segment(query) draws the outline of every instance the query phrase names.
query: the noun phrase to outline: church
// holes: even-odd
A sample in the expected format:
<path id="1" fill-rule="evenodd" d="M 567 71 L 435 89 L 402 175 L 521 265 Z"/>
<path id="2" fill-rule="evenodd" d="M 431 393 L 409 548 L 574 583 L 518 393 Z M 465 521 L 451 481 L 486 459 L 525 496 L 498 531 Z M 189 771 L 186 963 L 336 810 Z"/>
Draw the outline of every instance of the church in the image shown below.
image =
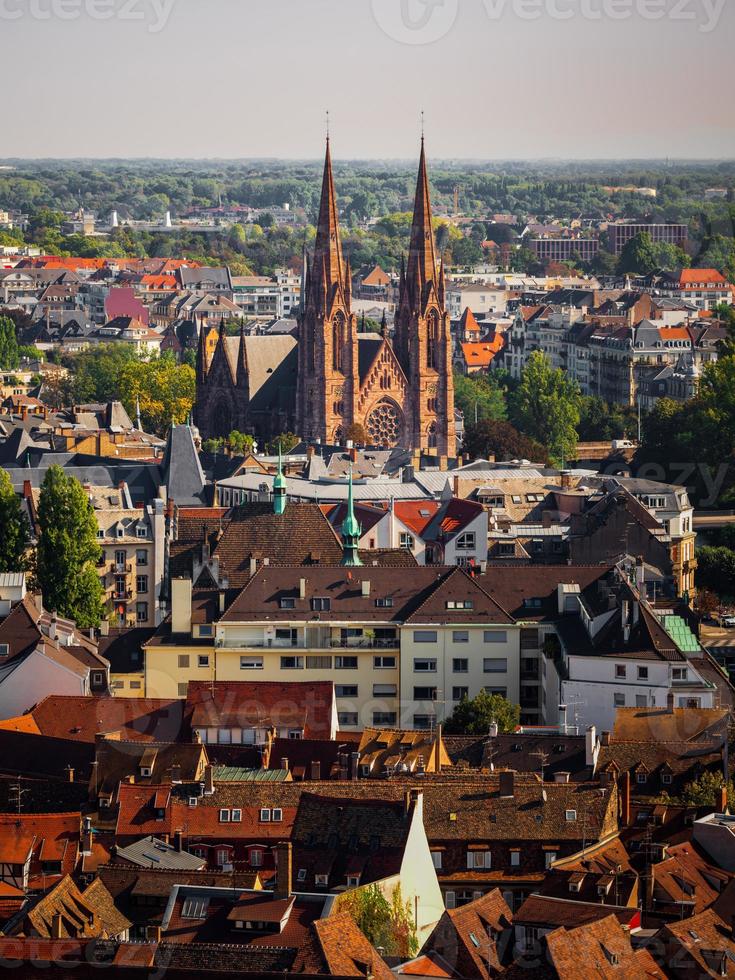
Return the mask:
<path id="1" fill-rule="evenodd" d="M 361 430 L 368 445 L 383 448 L 401 447 L 443 457 L 456 456 L 450 319 L 445 307 L 444 263 L 437 260 L 423 137 L 408 255 L 402 264 L 393 338 L 389 338 L 384 324 L 381 335 L 358 333 L 358 319 L 351 306 L 352 272 L 342 250 L 329 142 L 327 147 L 314 253 L 305 260 L 297 336 L 228 337 L 222 328 L 215 346 L 208 349 L 205 329 L 201 332 L 197 358 L 196 420 L 203 437 L 226 436 L 233 429 L 251 433 L 261 440 L 291 430 L 307 441 L 340 444 Z"/>

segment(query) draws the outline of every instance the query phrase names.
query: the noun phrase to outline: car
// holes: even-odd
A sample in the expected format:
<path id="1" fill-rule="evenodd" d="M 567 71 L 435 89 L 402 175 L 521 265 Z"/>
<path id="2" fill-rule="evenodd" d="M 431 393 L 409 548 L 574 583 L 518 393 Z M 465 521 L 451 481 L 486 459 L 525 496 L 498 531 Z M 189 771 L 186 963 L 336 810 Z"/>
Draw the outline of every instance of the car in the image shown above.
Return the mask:
<path id="1" fill-rule="evenodd" d="M 729 615 L 722 617 L 721 622 L 722 627 L 728 629 L 735 628 L 735 615 Z"/>

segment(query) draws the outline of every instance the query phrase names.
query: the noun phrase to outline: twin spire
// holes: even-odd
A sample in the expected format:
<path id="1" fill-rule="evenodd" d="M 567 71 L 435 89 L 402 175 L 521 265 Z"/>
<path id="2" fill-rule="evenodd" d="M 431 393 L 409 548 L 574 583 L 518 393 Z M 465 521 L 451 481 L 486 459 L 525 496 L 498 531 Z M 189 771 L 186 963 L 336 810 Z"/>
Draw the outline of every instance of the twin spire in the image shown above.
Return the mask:
<path id="1" fill-rule="evenodd" d="M 326 298 L 332 297 L 335 285 L 339 285 L 348 301 L 351 284 L 351 271 L 343 256 L 339 228 L 339 222 L 332 167 L 330 141 L 327 136 L 322 188 L 313 260 L 310 268 L 311 278 L 318 291 L 320 287 L 326 291 Z M 402 286 L 405 279 L 413 295 L 422 295 L 426 283 L 433 282 L 439 287 L 443 272 L 438 272 L 435 243 L 433 231 L 429 184 L 424 142 L 422 134 L 419 167 L 407 267 L 402 274 Z"/>

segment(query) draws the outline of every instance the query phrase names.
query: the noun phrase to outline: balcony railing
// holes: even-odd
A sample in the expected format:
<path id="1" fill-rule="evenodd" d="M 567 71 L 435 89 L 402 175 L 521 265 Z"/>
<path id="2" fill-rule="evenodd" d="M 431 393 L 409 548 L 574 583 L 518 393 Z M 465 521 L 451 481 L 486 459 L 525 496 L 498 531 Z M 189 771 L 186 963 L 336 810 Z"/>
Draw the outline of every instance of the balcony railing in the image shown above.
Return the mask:
<path id="1" fill-rule="evenodd" d="M 112 561 L 114 562 L 110 563 L 109 570 L 111 573 L 122 574 L 130 574 L 132 571 L 132 564 L 128 563 L 119 563 Z"/>
<path id="2" fill-rule="evenodd" d="M 397 650 L 399 646 L 399 638 L 352 638 L 348 639 L 332 638 L 321 641 L 307 642 L 300 638 L 295 641 L 280 639 L 232 640 L 227 639 L 217 644 L 220 648 L 238 650 L 264 649 L 299 650 L 361 649 Z"/>

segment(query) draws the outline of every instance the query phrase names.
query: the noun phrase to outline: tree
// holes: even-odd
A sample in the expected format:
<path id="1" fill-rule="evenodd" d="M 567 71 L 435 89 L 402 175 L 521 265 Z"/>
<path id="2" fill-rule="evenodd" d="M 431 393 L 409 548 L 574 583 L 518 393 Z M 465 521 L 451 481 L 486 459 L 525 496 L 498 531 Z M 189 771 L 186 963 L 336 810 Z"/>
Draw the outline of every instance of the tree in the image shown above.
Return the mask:
<path id="1" fill-rule="evenodd" d="M 598 396 L 587 396 L 581 398 L 580 407 L 580 419 L 578 434 L 580 441 L 604 441 L 621 438 L 634 434 L 637 428 L 637 417 L 634 409 L 626 409 L 619 405 L 608 403 Z"/>
<path id="2" fill-rule="evenodd" d="M 577 427 L 580 421 L 580 410 L 581 398 L 578 385 L 569 379 L 561 369 L 553 369 L 547 356 L 539 351 L 534 351 L 523 369 L 519 386 L 510 398 L 511 420 L 520 431 L 546 446 L 553 460 L 561 464 L 567 459 L 573 458 L 577 443 Z"/>
<path id="3" fill-rule="evenodd" d="M 162 436 L 172 423 L 180 424 L 185 422 L 192 410 L 196 393 L 196 372 L 187 364 L 177 364 L 174 354 L 169 351 L 159 357 L 146 362 L 127 363 L 122 371 L 119 380 L 120 397 L 129 414 L 134 413 L 139 401 L 143 428 Z"/>
<path id="4" fill-rule="evenodd" d="M 735 552 L 729 548 L 705 546 L 697 550 L 697 558 L 698 564 L 695 574 L 697 587 L 710 590 L 726 601 L 735 600 Z"/>
<path id="5" fill-rule="evenodd" d="M 491 723 L 497 723 L 500 732 L 513 732 L 519 723 L 520 707 L 500 695 L 481 692 L 472 700 L 465 698 L 458 704 L 444 726 L 445 734 L 472 735 L 487 735 Z"/>
<path id="6" fill-rule="evenodd" d="M 365 428 L 360 422 L 353 422 L 348 427 L 345 436 L 346 439 L 352 441 L 355 446 L 363 446 L 367 444 L 368 438 Z"/>
<path id="7" fill-rule="evenodd" d="M 475 419 L 493 419 L 499 420 L 507 418 L 506 391 L 498 382 L 494 375 L 483 374 L 465 375 L 456 371 L 454 377 L 455 399 L 455 406 L 461 410 L 466 421 L 471 423 Z"/>
<path id="8" fill-rule="evenodd" d="M 715 806 L 718 792 L 725 784 L 723 772 L 716 772 L 704 771 L 698 778 L 686 784 L 682 793 L 682 801 L 685 805 L 694 806 Z M 727 783 L 727 797 L 731 802 L 735 797 L 735 788 L 730 780 Z"/>
<path id="9" fill-rule="evenodd" d="M 658 254 L 650 235 L 648 232 L 642 232 L 628 241 L 623 248 L 618 263 L 618 273 L 625 274 L 647 275 L 659 268 Z"/>
<path id="10" fill-rule="evenodd" d="M 365 887 L 355 889 L 346 893 L 338 899 L 338 908 L 340 912 L 347 912 L 353 919 L 358 927 L 375 948 L 382 948 L 384 956 L 394 956 L 404 960 L 415 956 L 418 951 L 418 942 L 415 922 L 409 901 L 404 902 L 401 891 L 400 882 L 396 887 L 389 902 L 382 893 L 377 883 Z"/>
<path id="11" fill-rule="evenodd" d="M 64 365 L 69 369 L 73 401 L 79 404 L 122 400 L 121 378 L 125 369 L 131 365 L 135 371 L 140 365 L 140 359 L 133 345 L 124 343 L 99 345 L 64 359 Z"/>
<path id="12" fill-rule="evenodd" d="M 46 608 L 57 611 L 63 617 L 73 619 L 81 629 L 99 626 L 103 611 L 102 587 L 96 567 L 102 554 L 97 538 L 98 525 L 93 508 L 81 484 L 57 465 L 52 465 L 47 471 L 41 489 L 38 510 L 38 519 L 40 532 L 37 556 L 37 573 Z"/>
<path id="13" fill-rule="evenodd" d="M 498 461 L 505 461 L 515 459 L 528 459 L 534 462 L 546 465 L 549 461 L 548 452 L 544 446 L 519 432 L 509 422 L 483 419 L 476 425 L 472 423 L 465 426 L 463 449 L 473 459 L 494 457 Z"/>
<path id="14" fill-rule="evenodd" d="M 12 319 L 4 315 L 0 317 L 0 369 L 6 370 L 11 369 L 19 367 L 20 359 L 14 323 Z"/>
<path id="15" fill-rule="evenodd" d="M 27 521 L 22 509 L 20 501 L 14 490 L 12 483 L 8 474 L 4 469 L 0 468 L 0 527 L 3 531 L 0 535 L 0 572 L 11 572 L 22 571 L 25 566 L 25 559 L 29 538 Z"/>
<path id="16" fill-rule="evenodd" d="M 266 450 L 269 455 L 276 455 L 279 451 L 279 446 L 281 454 L 286 454 L 302 441 L 294 433 L 288 432 L 284 432 L 266 444 Z"/>
<path id="17" fill-rule="evenodd" d="M 227 438 L 227 444 L 230 450 L 234 454 L 243 456 L 252 452 L 254 444 L 254 437 L 248 434 L 242 433 L 237 430 L 232 430 Z"/>

